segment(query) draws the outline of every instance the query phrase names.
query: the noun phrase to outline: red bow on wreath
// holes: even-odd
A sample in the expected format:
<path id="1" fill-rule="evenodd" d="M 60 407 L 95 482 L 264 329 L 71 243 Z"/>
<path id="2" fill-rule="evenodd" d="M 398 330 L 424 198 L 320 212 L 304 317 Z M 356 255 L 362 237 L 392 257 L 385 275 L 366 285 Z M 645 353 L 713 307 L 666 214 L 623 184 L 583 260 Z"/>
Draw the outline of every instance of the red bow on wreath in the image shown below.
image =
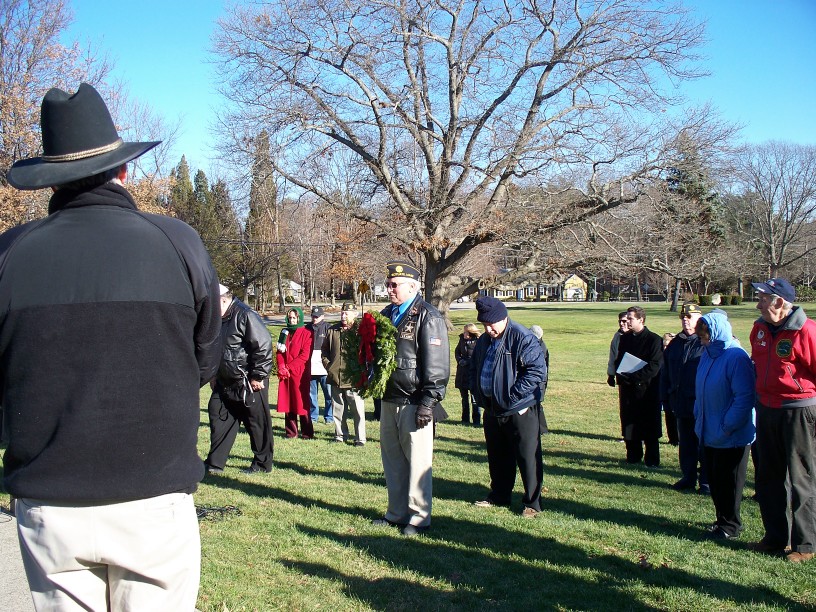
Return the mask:
<path id="1" fill-rule="evenodd" d="M 376 337 L 377 328 L 375 319 L 370 313 L 366 312 L 363 316 L 358 329 L 360 340 L 358 358 L 358 362 L 362 367 L 362 371 L 359 385 L 360 389 L 365 387 L 369 377 L 369 372 L 374 360 L 373 348 Z"/>

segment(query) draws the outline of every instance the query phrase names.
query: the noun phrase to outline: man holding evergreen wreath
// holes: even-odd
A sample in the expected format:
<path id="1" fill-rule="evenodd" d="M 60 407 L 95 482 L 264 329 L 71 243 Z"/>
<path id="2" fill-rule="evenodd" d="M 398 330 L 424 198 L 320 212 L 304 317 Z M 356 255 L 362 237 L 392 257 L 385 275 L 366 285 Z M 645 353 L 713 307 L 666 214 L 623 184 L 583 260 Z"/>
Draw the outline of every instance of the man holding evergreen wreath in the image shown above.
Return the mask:
<path id="1" fill-rule="evenodd" d="M 387 291 L 391 304 L 382 311 L 382 315 L 388 317 L 397 328 L 396 367 L 389 379 L 383 396 L 380 426 L 381 452 L 388 494 L 388 508 L 384 517 L 374 520 L 372 524 L 399 526 L 405 536 L 416 536 L 430 527 L 432 492 L 433 416 L 436 405 L 444 398 L 450 372 L 450 354 L 447 327 L 443 316 L 420 296 L 419 270 L 411 263 L 404 261 L 393 261 L 387 264 Z"/>

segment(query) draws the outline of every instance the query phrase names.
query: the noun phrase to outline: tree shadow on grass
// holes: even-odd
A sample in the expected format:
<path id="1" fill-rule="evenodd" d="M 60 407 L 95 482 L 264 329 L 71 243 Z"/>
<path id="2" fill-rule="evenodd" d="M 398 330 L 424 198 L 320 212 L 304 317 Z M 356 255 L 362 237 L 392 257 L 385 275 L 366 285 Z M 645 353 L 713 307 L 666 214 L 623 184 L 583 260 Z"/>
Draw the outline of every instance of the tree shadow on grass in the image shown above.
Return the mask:
<path id="1" fill-rule="evenodd" d="M 322 497 L 316 498 L 301 495 L 266 483 L 256 482 L 249 482 L 224 476 L 207 479 L 207 484 L 221 489 L 238 491 L 250 497 L 274 499 L 305 508 L 316 506 L 332 512 L 336 512 L 340 514 L 369 517 L 373 519 L 378 517 L 377 513 L 368 507 L 334 503 L 330 500 Z"/>
<path id="2" fill-rule="evenodd" d="M 767 587 L 753 587 L 715 578 L 699 576 L 682 569 L 659 565 L 642 567 L 638 562 L 610 554 L 587 554 L 583 549 L 552 538 L 459 519 L 443 518 L 424 537 L 408 539 L 391 530 L 388 535 L 335 533 L 300 525 L 298 529 L 311 537 L 328 539 L 363 551 L 391 566 L 450 584 L 446 589 L 430 587 L 395 578 L 370 579 L 350 572 L 343 573 L 327 564 L 288 560 L 281 561 L 299 572 L 343 582 L 348 596 L 367 602 L 374 609 L 458 609 L 487 607 L 506 610 L 550 608 L 592 610 L 626 609 L 631 610 L 658 610 L 651 604 L 633 600 L 632 592 L 658 588 L 687 589 L 729 602 L 750 606 L 760 602 L 786 609 L 805 608 Z"/>
<path id="3" fill-rule="evenodd" d="M 550 429 L 550 434 L 557 436 L 568 436 L 598 440 L 616 442 L 621 438 L 604 434 L 600 434 L 585 432 L 580 432 L 571 430 L 555 429 Z"/>

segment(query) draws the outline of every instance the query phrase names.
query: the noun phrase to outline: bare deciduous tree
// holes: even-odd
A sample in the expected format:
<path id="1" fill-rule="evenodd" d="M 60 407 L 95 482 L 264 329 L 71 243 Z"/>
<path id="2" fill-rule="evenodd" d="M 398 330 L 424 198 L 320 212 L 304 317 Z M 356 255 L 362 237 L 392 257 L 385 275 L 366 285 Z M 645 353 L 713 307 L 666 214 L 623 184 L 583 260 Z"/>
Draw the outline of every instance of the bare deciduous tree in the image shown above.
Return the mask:
<path id="1" fill-rule="evenodd" d="M 740 197 L 730 199 L 729 211 L 738 239 L 749 241 L 755 246 L 761 261 L 770 277 L 816 250 L 816 232 L 813 223 L 816 218 L 816 146 L 773 141 L 748 146 L 738 154 L 736 160 L 736 189 Z"/>
<path id="2" fill-rule="evenodd" d="M 221 23 L 214 47 L 222 60 L 223 93 L 238 109 L 222 122 L 235 134 L 256 133 L 262 125 L 276 139 L 275 169 L 289 182 L 330 202 L 336 189 L 330 169 L 350 151 L 364 198 L 351 214 L 376 225 L 424 267 L 426 292 L 444 311 L 451 299 L 474 290 L 476 279 L 457 273 L 469 253 L 479 245 L 504 240 L 504 233 L 530 222 L 527 234 L 541 240 L 554 231 L 635 200 L 664 164 L 664 156 L 678 125 L 665 126 L 663 112 L 675 101 L 663 93 L 667 84 L 698 75 L 689 65 L 704 29 L 686 10 L 665 2 L 633 3 L 627 0 L 537 2 L 357 0 L 275 0 L 237 9 Z M 543 186 L 563 174 L 573 176 L 582 196 L 565 206 L 526 213 L 512 198 L 513 184 Z M 541 248 L 535 248 L 529 267 L 541 265 Z"/>

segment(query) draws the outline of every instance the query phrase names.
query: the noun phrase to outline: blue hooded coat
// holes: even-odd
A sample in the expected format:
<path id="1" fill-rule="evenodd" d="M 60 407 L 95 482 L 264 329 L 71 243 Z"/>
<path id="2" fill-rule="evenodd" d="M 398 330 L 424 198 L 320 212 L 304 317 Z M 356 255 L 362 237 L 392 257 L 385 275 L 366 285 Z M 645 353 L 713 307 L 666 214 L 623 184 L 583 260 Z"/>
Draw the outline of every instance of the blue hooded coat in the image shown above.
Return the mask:
<path id="1" fill-rule="evenodd" d="M 724 313 L 712 312 L 702 316 L 710 331 L 711 340 L 702 353 L 696 376 L 696 398 L 694 407 L 695 431 L 701 445 L 714 448 L 736 448 L 751 444 L 755 438 L 755 418 L 754 407 L 755 371 L 751 359 L 732 334 L 732 327 Z"/>

